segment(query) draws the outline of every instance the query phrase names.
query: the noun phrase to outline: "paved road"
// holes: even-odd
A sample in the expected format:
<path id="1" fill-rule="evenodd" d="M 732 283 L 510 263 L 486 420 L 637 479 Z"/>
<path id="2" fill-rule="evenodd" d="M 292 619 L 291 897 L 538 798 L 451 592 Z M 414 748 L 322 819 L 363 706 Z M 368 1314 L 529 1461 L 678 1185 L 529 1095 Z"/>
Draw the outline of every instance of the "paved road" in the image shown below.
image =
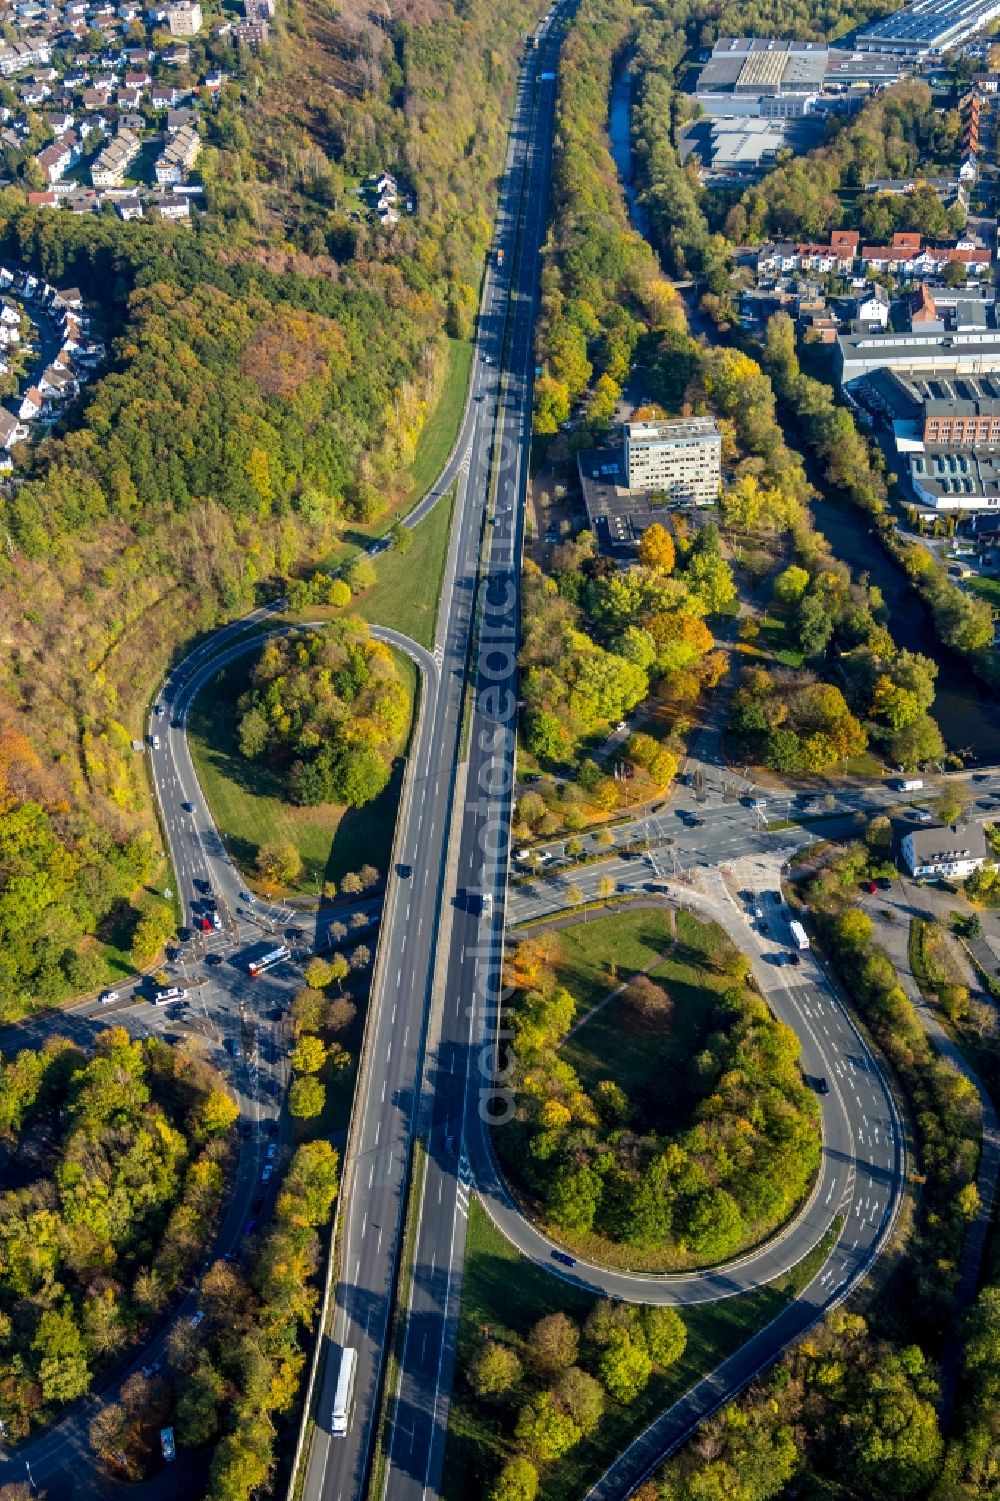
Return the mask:
<path id="1" fill-rule="evenodd" d="M 431 1151 L 402 1366 L 402 1386 L 385 1467 L 388 1494 L 434 1490 L 447 1415 L 448 1365 L 458 1284 L 449 1285 L 447 1259 L 424 1253 L 450 1215 L 453 1223 L 463 1197 L 456 1157 L 444 1151 L 445 1136 L 456 1130 L 461 1107 L 434 1065 L 426 1076 L 420 1068 L 434 988 L 435 961 L 451 930 L 458 935 L 479 929 L 465 896 L 445 887 L 471 640 L 479 597 L 479 565 L 496 450 L 502 475 L 512 459 L 520 467 L 527 441 L 537 252 L 543 225 L 552 113 L 552 86 L 535 78 L 555 62 L 551 45 L 530 56 L 522 72 L 500 198 L 495 244 L 505 249 L 505 268 L 490 264 L 485 277 L 471 395 L 453 460 L 457 497 L 431 671 L 425 667 L 422 710 L 406 797 L 397 828 L 397 863 L 412 868 L 413 876 L 390 883 L 367 1057 L 370 1061 L 355 1104 L 356 1128 L 343 1195 L 342 1246 L 332 1342 L 335 1352 L 347 1344 L 359 1350 L 352 1426 L 346 1439 L 330 1439 L 328 1423 L 338 1359 L 327 1359 L 317 1402 L 318 1422 L 305 1478 L 305 1501 L 362 1496 L 373 1450 L 373 1427 L 397 1270 L 407 1171 L 414 1133 L 430 1124 Z M 516 492 L 501 478 L 495 526 L 490 525 L 491 554 L 504 557 L 507 579 L 516 575 Z M 448 975 L 447 996 L 464 994 Z M 446 473 L 428 502 L 449 486 Z"/>
<path id="2" fill-rule="evenodd" d="M 590 1291 L 639 1302 L 689 1305 L 732 1296 L 770 1282 L 798 1263 L 824 1236 L 839 1214 L 846 1224 L 820 1287 L 827 1302 L 868 1267 L 895 1216 L 905 1172 L 902 1136 L 887 1084 L 812 954 L 801 954 L 798 968 L 784 962 L 788 952 L 787 908 L 773 899 L 778 890 L 784 849 L 773 849 L 765 856 L 740 859 L 729 882 L 717 870 L 706 873 L 696 887 L 673 884 L 664 901 L 692 907 L 719 922 L 743 951 L 751 956 L 755 976 L 774 1013 L 795 1031 L 800 1040 L 802 1068 L 808 1077 L 828 1080 L 829 1094 L 822 1096 L 823 1154 L 817 1184 L 804 1209 L 784 1230 L 755 1251 L 727 1265 L 703 1271 L 669 1276 L 611 1270 L 578 1260 L 572 1269 L 559 1268 L 564 1279 Z M 497 1225 L 526 1256 L 549 1265 L 556 1245 L 525 1218 L 507 1190 L 497 1169 L 489 1133 L 480 1130 L 472 1139 L 473 1174 L 485 1206 Z M 756 909 L 765 912 L 765 923 L 745 920 Z M 745 896 L 734 896 L 733 881 Z"/>
<path id="3" fill-rule="evenodd" d="M 413 1262 L 412 1288 L 406 1310 L 401 1375 L 394 1403 L 384 1493 L 395 1501 L 439 1494 L 453 1373 L 465 1240 L 470 1175 L 465 1152 L 469 1118 L 493 1099 L 490 1060 L 480 1050 L 495 1026 L 502 930 L 500 917 L 513 780 L 516 654 L 519 619 L 519 566 L 533 376 L 533 331 L 538 285 L 538 258 L 547 207 L 554 105 L 554 74 L 560 38 L 554 29 L 527 60 L 518 94 L 499 217 L 499 241 L 505 245 L 509 285 L 496 284 L 490 319 L 492 359 L 503 359 L 503 389 L 497 412 L 497 432 L 478 454 L 478 472 L 495 480 L 496 497 L 476 599 L 476 656 L 471 675 L 474 695 L 469 734 L 467 772 L 449 856 L 446 916 L 424 1086 L 431 1100 L 427 1121 L 428 1156 Z M 464 554 L 460 577 L 476 580 L 479 548 Z M 458 644 L 463 655 L 471 616 L 460 616 Z M 494 900 L 494 916 L 476 911 L 482 898 Z"/>
<path id="4" fill-rule="evenodd" d="M 227 660 L 251 647 L 246 627 L 265 624 L 272 610 L 263 610 L 211 637 L 173 671 L 149 728 L 161 744 L 150 752 L 154 784 L 179 885 L 177 896 L 188 924 L 213 893 L 222 922 L 220 929 L 182 943 L 169 966 L 171 983 L 188 992 L 185 999 L 169 1007 L 152 1005 L 152 985 L 122 985 L 119 1000 L 106 1006 L 90 1000 L 68 1010 L 44 1012 L 0 1034 L 0 1051 L 39 1044 L 53 1034 L 68 1035 L 90 1045 L 98 1028 L 120 1023 L 136 1036 L 161 1035 L 195 1040 L 229 1077 L 241 1108 L 241 1133 L 237 1167 L 210 1259 L 228 1253 L 242 1254 L 254 1244 L 245 1232 L 251 1214 L 258 1224 L 265 1221 L 290 1144 L 280 1107 L 287 1081 L 287 1004 L 301 980 L 297 966 L 290 962 L 251 982 L 246 961 L 272 943 L 289 915 L 281 909 L 240 902 L 241 881 L 227 857 L 198 788 L 183 729 L 188 707 L 201 682 Z M 189 1317 L 196 1307 L 197 1292 L 191 1291 L 139 1356 L 117 1368 L 102 1393 L 73 1408 L 62 1421 L 0 1460 L 0 1484 L 24 1479 L 27 1460 L 35 1485 L 44 1488 L 52 1501 L 100 1486 L 88 1443 L 88 1425 L 101 1404 L 116 1397 L 122 1381 L 134 1371 L 164 1358 L 167 1333 L 175 1318 Z M 261 1182 L 265 1166 L 273 1158 L 273 1180 L 268 1187 Z"/>

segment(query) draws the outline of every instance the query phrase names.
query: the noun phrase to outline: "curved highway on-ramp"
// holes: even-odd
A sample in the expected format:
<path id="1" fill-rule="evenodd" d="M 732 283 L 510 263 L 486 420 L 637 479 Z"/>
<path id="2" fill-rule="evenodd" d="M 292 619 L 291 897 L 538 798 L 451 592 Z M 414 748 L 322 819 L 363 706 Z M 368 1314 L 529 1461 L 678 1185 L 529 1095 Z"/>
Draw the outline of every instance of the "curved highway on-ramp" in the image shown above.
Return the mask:
<path id="1" fill-rule="evenodd" d="M 800 1042 L 800 1063 L 807 1077 L 827 1079 L 829 1094 L 821 1096 L 823 1145 L 819 1174 L 804 1206 L 783 1229 L 752 1251 L 728 1263 L 703 1270 L 671 1274 L 608 1270 L 579 1258 L 571 1269 L 557 1266 L 564 1279 L 593 1293 L 638 1302 L 684 1306 L 732 1297 L 776 1280 L 797 1265 L 825 1236 L 839 1216 L 845 1217 L 844 1229 L 818 1282 L 825 1299 L 836 1297 L 870 1265 L 894 1219 L 905 1176 L 904 1144 L 896 1109 L 883 1075 L 812 955 L 803 953 L 798 969 L 769 962 L 778 948 L 741 921 L 720 880 L 712 898 L 677 885 L 672 904 L 692 907 L 727 928 L 734 942 L 752 957 L 756 981 L 775 1015 L 794 1030 Z M 526 1217 L 507 1188 L 497 1164 L 492 1133 L 474 1112 L 467 1122 L 467 1140 L 473 1177 L 489 1215 L 521 1253 L 549 1266 L 559 1246 Z"/>

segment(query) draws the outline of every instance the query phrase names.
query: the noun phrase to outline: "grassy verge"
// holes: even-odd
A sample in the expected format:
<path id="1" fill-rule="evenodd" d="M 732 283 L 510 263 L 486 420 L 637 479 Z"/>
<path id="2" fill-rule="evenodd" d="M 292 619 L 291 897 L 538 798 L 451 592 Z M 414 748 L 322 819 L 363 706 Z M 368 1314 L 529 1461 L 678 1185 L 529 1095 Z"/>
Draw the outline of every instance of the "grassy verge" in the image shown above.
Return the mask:
<path id="1" fill-rule="evenodd" d="M 435 624 L 448 547 L 454 499 L 454 487 L 447 497 L 441 500 L 413 531 L 413 544 L 407 553 L 391 549 L 376 560 L 378 581 L 372 588 L 352 602 L 351 611 L 367 620 L 399 631 L 428 648 L 433 646 Z"/>
<path id="2" fill-rule="evenodd" d="M 469 383 L 474 346 L 467 341 L 449 340 L 449 364 L 440 396 L 418 439 L 413 463 L 410 467 L 408 488 L 393 502 L 392 507 L 369 524 L 349 522 L 340 540 L 324 559 L 324 565 L 331 568 L 342 566 L 377 539 L 385 536 L 396 520 L 404 517 L 431 487 L 441 472 L 458 435 Z"/>
<path id="3" fill-rule="evenodd" d="M 486 1333 L 519 1346 L 539 1318 L 560 1310 L 581 1321 L 590 1312 L 595 1300 L 522 1258 L 491 1223 L 474 1198 L 469 1215 L 458 1352 L 458 1371 L 452 1400 L 444 1470 L 444 1501 L 466 1501 L 467 1497 L 484 1495 L 514 1448 L 512 1436 L 517 1404 L 488 1403 L 476 1399 L 463 1372 Z M 779 1313 L 822 1265 L 837 1234 L 835 1229 L 781 1283 L 717 1303 L 699 1306 L 683 1312 L 689 1342 L 681 1359 L 667 1371 L 655 1374 L 644 1392 L 629 1407 L 611 1403 L 597 1430 L 557 1463 L 543 1468 L 539 1501 L 578 1501 L 604 1469 L 651 1420 Z"/>
<path id="4" fill-rule="evenodd" d="M 559 1046 L 560 1060 L 571 1068 L 584 1098 L 594 1099 L 603 1083 L 612 1082 L 623 1091 L 630 1107 L 628 1129 L 666 1141 L 689 1128 L 705 1099 L 705 1083 L 693 1062 L 708 1048 L 719 1021 L 719 998 L 734 985 L 733 963 L 740 956 L 722 929 L 687 910 L 641 907 L 573 924 L 555 934 L 545 960 L 550 983 L 564 986 L 577 1002 L 576 1024 Z M 606 1236 L 600 1229 L 554 1232 L 576 1255 L 605 1266 L 655 1273 L 696 1269 L 701 1263 L 680 1241 L 658 1242 L 642 1247 Z M 523 1166 L 538 1136 L 521 1113 L 494 1138 L 508 1181 L 528 1216 L 545 1224 L 545 1207 Z M 671 1006 L 669 1026 L 647 1025 L 637 1016 L 621 987 L 641 972 L 664 990 Z M 739 1242 L 726 1251 L 727 1256 L 741 1255 L 775 1235 L 796 1210 L 794 1200 L 745 1223 Z M 818 1148 L 818 1124 L 812 1126 Z"/>
<path id="5" fill-rule="evenodd" d="M 414 461 L 410 469 L 410 486 L 403 498 L 403 506 L 412 504 L 430 488 L 443 468 L 457 437 L 465 404 L 474 349 L 471 341 L 450 339 L 448 350 L 448 367 L 440 396 L 419 437 Z"/>
<path id="6" fill-rule="evenodd" d="M 86 978 L 74 985 L 68 977 L 57 994 L 46 996 L 45 1005 L 62 1005 L 102 989 L 116 986 L 135 978 L 141 973 L 133 960 L 131 950 L 133 937 L 142 919 L 151 909 L 166 906 L 173 910 L 175 918 L 179 921 L 180 915 L 176 897 L 169 901 L 162 893 L 173 886 L 171 870 L 166 857 L 160 857 L 149 881 L 136 889 L 132 896 L 117 901 L 95 935 L 82 941 L 79 947 L 81 957 L 87 960 Z"/>
<path id="7" fill-rule="evenodd" d="M 338 805 L 298 808 L 287 802 L 282 782 L 267 764 L 248 761 L 240 754 L 236 729 L 236 700 L 249 684 L 251 658 L 233 663 L 205 685 L 191 709 L 188 739 L 199 780 L 211 813 L 234 860 L 245 873 L 251 872 L 258 849 L 265 842 L 291 842 L 303 860 L 303 874 L 288 892 L 316 895 L 322 882 L 369 863 L 384 871 L 389 857 L 404 765 L 398 757 L 391 780 L 380 796 L 362 809 L 349 809 Z M 397 668 L 412 700 L 416 689 L 416 669 L 408 658 L 396 652 Z"/>

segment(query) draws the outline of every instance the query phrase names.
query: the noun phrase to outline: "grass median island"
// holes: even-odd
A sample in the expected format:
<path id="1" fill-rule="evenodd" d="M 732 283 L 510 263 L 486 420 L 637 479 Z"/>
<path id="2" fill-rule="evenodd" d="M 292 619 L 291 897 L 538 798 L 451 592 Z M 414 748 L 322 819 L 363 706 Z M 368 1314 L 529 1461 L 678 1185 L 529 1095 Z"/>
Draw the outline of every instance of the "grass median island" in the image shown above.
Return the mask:
<path id="1" fill-rule="evenodd" d="M 263 845 L 291 844 L 302 860 L 302 874 L 284 888 L 287 892 L 317 894 L 324 881 L 337 880 L 347 871 L 356 871 L 367 862 L 384 873 L 389 858 L 402 779 L 404 750 L 409 728 L 398 738 L 397 752 L 387 786 L 370 802 L 355 809 L 332 803 L 298 807 L 289 801 L 284 780 L 273 763 L 264 758 L 250 760 L 240 752 L 237 701 L 250 686 L 253 654 L 226 667 L 204 687 L 192 706 L 189 719 L 189 741 L 197 775 L 211 813 L 233 859 L 251 877 L 257 853 Z M 404 654 L 393 652 L 397 674 L 413 704 L 416 691 L 416 669 Z"/>
<path id="2" fill-rule="evenodd" d="M 819 1106 L 801 1078 L 796 1035 L 774 1017 L 750 979 L 749 963 L 719 927 L 684 911 L 642 909 L 580 923 L 521 941 L 511 954 L 506 981 L 516 992 L 509 1014 L 514 1040 L 517 1117 L 496 1134 L 496 1146 L 510 1184 L 532 1217 L 577 1254 L 607 1265 L 646 1271 L 680 1271 L 724 1262 L 769 1238 L 792 1216 L 813 1183 L 820 1156 Z"/>
<path id="3" fill-rule="evenodd" d="M 437 402 L 428 417 L 418 439 L 414 459 L 409 471 L 410 485 L 403 499 L 403 505 L 415 503 L 433 484 L 443 468 L 458 436 L 468 390 L 474 347 L 470 340 L 448 339 L 448 367 Z"/>
<path id="4" fill-rule="evenodd" d="M 351 610 L 366 620 L 397 630 L 429 649 L 433 645 L 435 624 L 449 540 L 454 498 L 454 487 L 412 531 L 412 546 L 405 552 L 392 548 L 376 558 L 377 583 L 351 603 Z"/>
<path id="5" fill-rule="evenodd" d="M 488 1496 L 504 1465 L 521 1454 L 538 1469 L 540 1501 L 578 1501 L 601 1473 L 641 1430 L 695 1382 L 767 1324 L 819 1270 L 833 1242 L 830 1236 L 781 1283 L 735 1298 L 680 1311 L 686 1339 L 674 1362 L 652 1367 L 646 1382 L 627 1403 L 614 1399 L 606 1389 L 597 1424 L 552 1461 L 538 1460 L 536 1447 L 545 1445 L 546 1432 L 534 1425 L 529 1438 L 518 1440 L 520 1414 L 551 1385 L 579 1402 L 581 1395 L 595 1396 L 588 1383 L 540 1366 L 538 1351 L 546 1352 L 556 1334 L 567 1335 L 564 1323 L 545 1325 L 545 1340 L 535 1331 L 540 1321 L 564 1313 L 578 1329 L 577 1368 L 615 1374 L 599 1342 L 608 1333 L 593 1312 L 599 1301 L 523 1258 L 497 1230 L 474 1198 L 469 1215 L 458 1347 L 458 1369 L 452 1398 L 444 1471 L 444 1501 Z M 515 1377 L 509 1387 L 483 1394 L 483 1382 L 504 1378 L 504 1364 Z M 496 1346 L 515 1355 L 518 1370 L 507 1356 L 495 1354 Z"/>

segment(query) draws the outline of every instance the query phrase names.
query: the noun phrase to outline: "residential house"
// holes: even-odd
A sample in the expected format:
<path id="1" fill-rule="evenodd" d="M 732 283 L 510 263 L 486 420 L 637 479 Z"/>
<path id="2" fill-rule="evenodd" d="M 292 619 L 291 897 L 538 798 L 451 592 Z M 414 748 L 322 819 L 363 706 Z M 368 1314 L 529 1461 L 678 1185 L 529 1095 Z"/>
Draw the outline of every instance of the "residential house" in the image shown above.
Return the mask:
<path id="1" fill-rule="evenodd" d="M 26 424 L 4 408 L 0 408 L 0 447 L 9 451 L 14 445 L 27 439 L 30 431 Z"/>
<path id="2" fill-rule="evenodd" d="M 269 25 L 267 20 L 258 18 L 252 19 L 247 18 L 238 21 L 233 28 L 234 38 L 237 44 L 247 47 L 251 53 L 256 54 L 267 45 L 269 37 Z"/>
<path id="3" fill-rule="evenodd" d="M 129 167 L 141 151 L 141 142 L 131 130 L 124 126 L 102 150 L 91 166 L 91 179 L 95 188 L 113 188 L 121 186 Z"/>
<path id="4" fill-rule="evenodd" d="M 44 399 L 37 387 L 32 386 L 25 392 L 20 404 L 18 414 L 21 419 L 29 422 L 40 415 L 44 406 Z"/>
<path id="5" fill-rule="evenodd" d="M 966 877 L 986 861 L 988 850 L 982 825 L 966 823 L 953 825 L 930 824 L 908 831 L 901 841 L 901 853 L 911 875 L 916 878 Z"/>
<path id="6" fill-rule="evenodd" d="M 190 220 L 190 200 L 185 196 L 169 193 L 165 193 L 149 200 L 149 205 L 151 212 L 155 212 L 160 218 L 176 222 Z"/>
<path id="7" fill-rule="evenodd" d="M 115 205 L 115 211 L 123 222 L 129 222 L 143 218 L 144 214 L 142 200 L 135 194 L 131 194 L 116 200 Z"/>

